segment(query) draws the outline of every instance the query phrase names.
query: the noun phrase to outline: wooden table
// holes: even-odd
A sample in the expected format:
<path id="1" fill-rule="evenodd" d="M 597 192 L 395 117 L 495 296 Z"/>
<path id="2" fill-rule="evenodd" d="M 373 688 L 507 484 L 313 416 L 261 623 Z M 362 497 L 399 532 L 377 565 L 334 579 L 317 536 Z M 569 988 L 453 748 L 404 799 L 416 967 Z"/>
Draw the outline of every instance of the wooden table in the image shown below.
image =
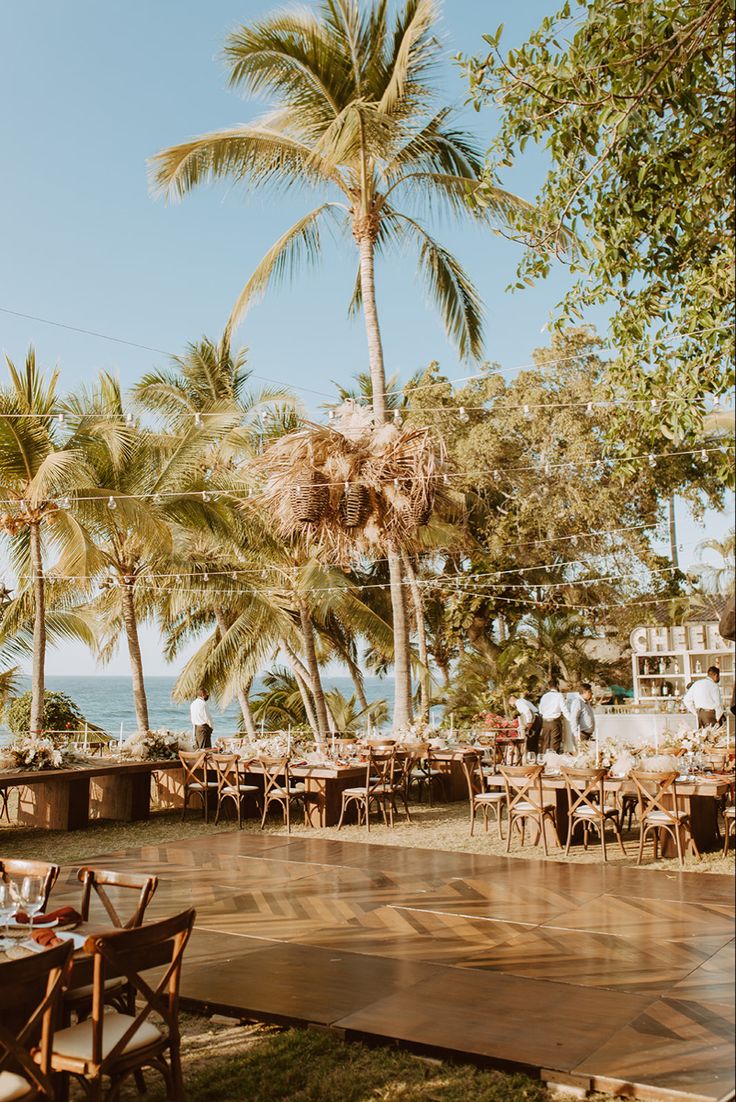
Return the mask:
<path id="1" fill-rule="evenodd" d="M 18 821 L 27 826 L 61 830 L 85 829 L 91 819 L 102 818 L 123 821 L 135 821 L 148 819 L 150 812 L 152 774 L 182 770 L 179 760 L 124 762 L 114 761 L 99 761 L 93 765 L 54 770 L 11 770 L 0 773 L 0 789 L 19 788 Z"/>
<path id="2" fill-rule="evenodd" d="M 366 763 L 357 763 L 353 765 L 340 765 L 334 764 L 312 765 L 307 764 L 291 766 L 289 771 L 292 779 L 304 784 L 306 791 L 305 814 L 308 825 L 316 827 L 335 826 L 339 821 L 342 804 L 342 794 L 345 789 L 364 785 L 366 776 Z M 256 763 L 252 763 L 247 772 L 256 780 L 260 780 L 261 771 Z M 353 810 L 351 818 L 346 817 L 346 821 L 354 821 L 355 815 Z"/>
<path id="3" fill-rule="evenodd" d="M 687 802 L 687 809 L 691 819 L 691 833 L 700 853 L 719 849 L 721 845 L 717 819 L 718 811 L 717 800 L 727 792 L 733 783 L 724 777 L 703 775 L 696 780 L 677 783 L 677 795 Z M 542 775 L 543 794 L 556 804 L 556 835 L 561 844 L 565 844 L 568 830 L 568 798 L 564 778 L 559 776 Z M 626 795 L 636 796 L 635 786 L 630 779 L 609 777 L 604 780 L 604 789 L 606 793 L 620 797 Z M 503 777 L 499 774 L 488 779 L 489 786 L 503 786 Z M 665 840 L 663 855 L 671 856 Z M 575 835 L 576 840 L 582 840 L 582 831 Z"/>

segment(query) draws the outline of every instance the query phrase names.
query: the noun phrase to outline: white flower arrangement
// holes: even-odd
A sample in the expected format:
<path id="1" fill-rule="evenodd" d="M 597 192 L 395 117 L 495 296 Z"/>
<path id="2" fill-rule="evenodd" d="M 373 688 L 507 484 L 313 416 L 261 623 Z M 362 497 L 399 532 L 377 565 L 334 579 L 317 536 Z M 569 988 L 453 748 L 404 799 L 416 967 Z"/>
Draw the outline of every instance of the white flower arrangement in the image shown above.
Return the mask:
<path id="1" fill-rule="evenodd" d="M 164 760 L 177 758 L 180 750 L 193 750 L 192 736 L 188 731 L 174 732 L 164 728 L 153 731 L 137 731 L 126 739 L 122 745 L 121 750 L 122 756 L 135 760 Z"/>
<path id="2" fill-rule="evenodd" d="M 76 756 L 68 746 L 58 745 L 49 737 L 39 736 L 29 734 L 18 738 L 7 747 L 6 758 L 13 766 L 28 770 L 35 770 L 60 769 L 76 761 Z"/>
<path id="3" fill-rule="evenodd" d="M 392 733 L 392 737 L 398 742 L 405 744 L 426 743 L 437 736 L 437 730 L 428 723 L 418 720 L 410 724 L 407 724 L 395 729 Z"/>
<path id="4" fill-rule="evenodd" d="M 687 753 L 697 754 L 716 749 L 722 742 L 724 735 L 724 729 L 714 725 L 697 730 L 683 729 L 673 744 Z"/>
<path id="5" fill-rule="evenodd" d="M 300 732 L 298 736 L 284 732 L 279 732 L 272 735 L 266 735 L 250 739 L 246 737 L 233 739 L 224 739 L 219 741 L 226 752 L 232 751 L 239 754 L 241 758 L 276 758 L 289 756 L 293 757 L 302 757 L 307 753 L 314 750 L 314 740 L 305 740 L 304 734 Z"/>

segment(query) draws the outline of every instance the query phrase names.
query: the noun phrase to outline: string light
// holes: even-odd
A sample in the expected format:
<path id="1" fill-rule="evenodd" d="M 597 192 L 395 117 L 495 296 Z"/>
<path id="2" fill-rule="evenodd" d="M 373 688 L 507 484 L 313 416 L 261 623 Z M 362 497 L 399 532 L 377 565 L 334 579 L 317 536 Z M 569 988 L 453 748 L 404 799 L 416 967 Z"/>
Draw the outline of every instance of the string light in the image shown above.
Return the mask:
<path id="1" fill-rule="evenodd" d="M 117 503 L 114 496 L 110 495 L 108 499 L 107 504 L 108 509 L 113 510 L 117 509 Z"/>
<path id="2" fill-rule="evenodd" d="M 592 402 L 588 402 L 586 406 L 586 412 L 585 410 L 587 416 L 592 418 L 594 415 L 594 407 Z"/>
<path id="3" fill-rule="evenodd" d="M 393 420 L 395 425 L 399 427 L 403 424 L 401 413 L 399 409 L 395 409 L 393 413 Z"/>
<path id="4" fill-rule="evenodd" d="M 71 506 L 71 501 L 69 497 L 64 497 L 59 501 L 59 505 L 61 509 L 68 510 Z"/>
<path id="5" fill-rule="evenodd" d="M 196 428 L 202 428 L 202 416 L 200 412 L 195 412 L 194 419 L 194 424 Z"/>
<path id="6" fill-rule="evenodd" d="M 57 417 L 57 420 L 59 424 L 64 425 L 65 421 L 65 416 L 64 412 L 60 412 Z"/>
<path id="7" fill-rule="evenodd" d="M 657 460 L 656 456 L 651 452 L 648 457 L 648 463 L 651 468 L 656 468 L 657 464 Z"/>
<path id="8" fill-rule="evenodd" d="M 467 423 L 470 419 L 465 407 L 461 406 L 458 412 L 458 418 L 461 423 Z"/>

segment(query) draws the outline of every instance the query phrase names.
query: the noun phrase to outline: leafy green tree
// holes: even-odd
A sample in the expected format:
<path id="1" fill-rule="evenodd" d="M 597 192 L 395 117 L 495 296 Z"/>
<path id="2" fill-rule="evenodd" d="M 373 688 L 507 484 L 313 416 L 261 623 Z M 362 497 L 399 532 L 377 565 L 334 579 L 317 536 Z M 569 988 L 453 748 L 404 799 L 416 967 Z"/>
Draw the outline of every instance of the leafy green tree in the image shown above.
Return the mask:
<path id="1" fill-rule="evenodd" d="M 697 587 L 703 594 L 720 594 L 726 596 L 733 594 L 736 583 L 736 531 L 732 528 L 722 540 L 712 538 L 702 541 L 697 547 L 702 557 L 703 552 L 710 552 L 716 555 L 720 561 L 713 564 L 702 562 L 691 567 L 689 573 L 697 579 Z"/>
<path id="2" fill-rule="evenodd" d="M 711 396 L 727 394 L 733 388 L 734 190 L 733 2 L 723 0 L 566 0 L 556 15 L 548 16 L 521 47 L 501 53 L 501 29 L 487 36 L 488 52 L 465 62 L 476 107 L 488 102 L 500 111 L 500 129 L 484 175 L 491 202 L 501 168 L 514 165 L 529 143 L 544 147 L 551 163 L 536 206 L 513 210 L 515 235 L 529 246 L 520 267 L 518 287 L 547 274 L 554 259 L 564 255 L 562 235 L 567 224 L 578 234 L 582 250 L 571 262 L 580 277 L 567 297 L 563 316 L 579 320 L 587 306 L 602 304 L 613 308 L 611 331 L 617 354 L 615 381 L 643 402 L 636 418 L 656 433 L 663 425 L 675 439 L 701 430 Z M 731 479 L 732 459 L 723 454 L 718 465 L 721 476 Z M 664 403 L 651 412 L 647 398 Z M 630 422 L 621 417 L 620 428 L 625 432 Z M 673 395 L 682 400 L 662 402 Z"/>
<path id="3" fill-rule="evenodd" d="M 403 0 L 392 24 L 385 0 L 362 4 L 355 0 L 322 0 L 316 10 L 281 11 L 230 33 L 224 50 L 231 86 L 251 95 L 271 94 L 277 108 L 261 121 L 209 134 L 159 152 L 153 160 L 154 184 L 165 194 L 179 198 L 207 180 L 227 178 L 252 188 L 313 189 L 324 199 L 283 234 L 258 265 L 237 300 L 229 320 L 232 327 L 273 280 L 293 272 L 301 259 L 315 260 L 321 248 L 320 226 L 329 219 L 347 225 L 357 248 L 359 263 L 353 308 L 362 308 L 367 338 L 373 407 L 377 423 L 385 421 L 387 410 L 384 354 L 375 293 L 375 254 L 410 243 L 416 248 L 422 273 L 447 329 L 463 357 L 479 357 L 482 349 L 482 307 L 476 291 L 457 259 L 407 210 L 440 208 L 454 216 L 505 219 L 521 202 L 500 188 L 486 187 L 484 206 L 468 207 L 467 197 L 477 186 L 482 162 L 471 139 L 455 122 L 449 109 L 435 105 L 431 71 L 440 56 L 435 0 Z M 402 590 L 402 564 L 398 549 L 389 550 L 395 649 L 395 720 L 402 724 L 410 718 L 411 700 L 408 629 Z"/>
<path id="4" fill-rule="evenodd" d="M 68 695 L 62 692 L 45 690 L 43 705 L 43 719 L 41 728 L 34 727 L 32 722 L 33 694 L 29 691 L 13 699 L 7 709 L 7 724 L 12 733 L 17 736 L 26 735 L 30 730 L 38 733 L 42 730 L 51 732 L 62 741 L 84 729 L 85 719 L 78 707 Z"/>

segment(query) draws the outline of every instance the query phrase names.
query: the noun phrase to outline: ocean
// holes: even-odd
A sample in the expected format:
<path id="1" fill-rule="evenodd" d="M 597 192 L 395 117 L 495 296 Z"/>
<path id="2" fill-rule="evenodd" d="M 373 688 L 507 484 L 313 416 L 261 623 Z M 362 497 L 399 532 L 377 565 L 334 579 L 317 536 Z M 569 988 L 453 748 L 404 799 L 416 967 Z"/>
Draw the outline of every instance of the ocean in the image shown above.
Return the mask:
<path id="1" fill-rule="evenodd" d="M 105 730 L 109 734 L 118 738 L 122 724 L 124 738 L 137 729 L 133 704 L 131 677 L 96 675 L 92 676 L 46 676 L 46 689 L 65 692 L 74 702 L 87 720 Z M 149 721 L 152 729 L 163 727 L 173 730 L 189 730 L 189 704 L 174 702 L 170 697 L 176 679 L 172 676 L 146 677 L 146 687 L 149 711 Z M 235 734 L 240 720 L 240 711 L 236 701 L 223 714 L 210 701 L 215 730 L 221 735 Z M 390 708 L 393 696 L 393 680 L 367 677 L 365 681 L 365 693 L 369 702 L 381 699 L 387 700 Z M 337 688 L 348 697 L 355 693 L 350 677 L 324 676 L 324 689 Z M 263 686 L 257 678 L 253 686 L 252 695 L 257 694 Z M 7 740 L 7 727 L 1 726 L 0 731 L 0 742 Z"/>

